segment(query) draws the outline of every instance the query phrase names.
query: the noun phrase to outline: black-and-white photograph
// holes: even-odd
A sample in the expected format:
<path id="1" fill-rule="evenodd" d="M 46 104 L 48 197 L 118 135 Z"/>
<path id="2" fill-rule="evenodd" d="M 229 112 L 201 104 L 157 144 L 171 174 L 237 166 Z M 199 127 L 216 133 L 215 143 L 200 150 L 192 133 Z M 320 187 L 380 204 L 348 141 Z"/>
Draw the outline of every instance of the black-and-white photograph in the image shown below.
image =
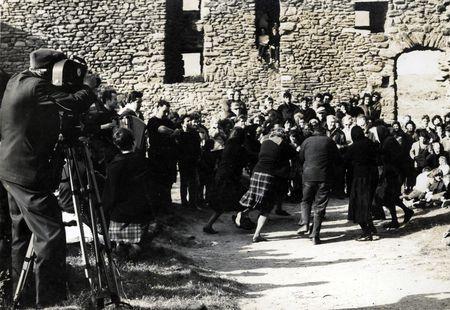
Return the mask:
<path id="1" fill-rule="evenodd" d="M 285 310 L 446 310 L 450 310 L 450 0 L 0 0 L 0 309 Z"/>

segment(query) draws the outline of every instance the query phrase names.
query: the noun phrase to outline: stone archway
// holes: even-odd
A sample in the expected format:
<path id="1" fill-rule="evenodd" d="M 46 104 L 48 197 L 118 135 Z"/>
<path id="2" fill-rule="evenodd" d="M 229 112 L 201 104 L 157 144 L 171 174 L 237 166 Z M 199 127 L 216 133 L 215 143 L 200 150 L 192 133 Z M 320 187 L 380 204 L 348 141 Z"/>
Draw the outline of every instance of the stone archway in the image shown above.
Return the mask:
<path id="1" fill-rule="evenodd" d="M 448 83 L 446 80 L 446 75 L 442 69 L 445 63 L 445 52 L 439 49 L 434 49 L 419 47 L 413 49 L 407 50 L 396 57 L 394 69 L 394 84 L 396 107 L 396 114 L 397 119 L 406 114 L 411 115 L 412 119 L 417 123 L 422 115 L 427 114 L 433 115 L 438 114 L 443 114 L 448 109 L 447 94 Z"/>
<path id="2" fill-rule="evenodd" d="M 427 50 L 443 52 L 443 60 L 440 65 L 446 80 L 442 82 L 449 84 L 448 75 L 450 68 L 450 46 L 447 42 L 449 41 L 449 36 L 445 34 L 432 32 L 426 33 L 399 33 L 389 38 L 389 43 L 386 48 L 380 50 L 379 55 L 383 60 L 383 69 L 371 77 L 376 81 L 372 83 L 373 88 L 380 91 L 385 100 L 382 110 L 382 117 L 388 121 L 396 120 L 398 116 L 398 103 L 397 64 L 398 60 L 401 56 L 410 52 Z M 382 86 L 384 77 L 388 79 L 388 85 Z"/>

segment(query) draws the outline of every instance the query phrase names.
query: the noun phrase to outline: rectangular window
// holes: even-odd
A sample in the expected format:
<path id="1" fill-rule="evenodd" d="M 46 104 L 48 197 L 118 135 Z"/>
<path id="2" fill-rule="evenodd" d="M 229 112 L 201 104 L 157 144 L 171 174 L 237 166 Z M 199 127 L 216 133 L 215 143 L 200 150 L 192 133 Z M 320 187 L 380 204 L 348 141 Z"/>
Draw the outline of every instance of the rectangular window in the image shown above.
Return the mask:
<path id="1" fill-rule="evenodd" d="M 200 0 L 166 0 L 166 15 L 165 60 L 165 72 L 164 83 L 201 82 L 203 81 L 202 73 L 203 63 L 203 34 L 200 18 Z"/>
<path id="2" fill-rule="evenodd" d="M 182 53 L 182 57 L 184 66 L 184 71 L 183 78 L 184 76 L 184 81 L 193 81 L 202 80 L 202 54 L 200 53 Z"/>
<path id="3" fill-rule="evenodd" d="M 370 30 L 371 33 L 379 33 L 384 32 L 384 28 L 386 20 L 386 15 L 388 8 L 388 2 L 384 1 L 380 2 L 356 2 L 354 6 L 355 12 L 355 29 Z"/>
<path id="4" fill-rule="evenodd" d="M 183 0 L 183 11 L 199 11 L 200 9 L 200 0 Z"/>
<path id="5" fill-rule="evenodd" d="M 256 29 L 255 36 L 255 44 L 258 50 L 258 59 L 263 63 L 270 64 L 277 68 L 279 67 L 280 43 L 281 37 L 279 32 L 280 20 L 280 0 L 255 0 L 255 25 Z"/>

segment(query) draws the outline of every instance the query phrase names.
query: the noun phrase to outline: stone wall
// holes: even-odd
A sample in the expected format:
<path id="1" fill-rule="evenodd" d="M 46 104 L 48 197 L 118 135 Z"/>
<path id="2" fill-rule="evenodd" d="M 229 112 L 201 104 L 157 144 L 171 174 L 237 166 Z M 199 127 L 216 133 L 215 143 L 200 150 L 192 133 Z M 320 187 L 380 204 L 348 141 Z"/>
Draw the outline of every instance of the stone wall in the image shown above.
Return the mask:
<path id="1" fill-rule="evenodd" d="M 450 60 L 449 47 L 450 30 L 449 26 L 450 6 L 441 1 L 427 0 L 410 1 L 406 0 L 397 0 L 389 1 L 384 33 L 373 33 L 354 29 L 354 18 L 353 1 L 304 1 L 302 5 L 296 6 L 297 0 L 285 0 L 281 14 L 281 24 L 284 29 L 281 49 L 283 53 L 281 74 L 288 77 L 283 86 L 307 93 L 329 90 L 333 93 L 338 94 L 337 99 L 345 99 L 364 90 L 376 90 L 381 92 L 384 98 L 383 114 L 387 120 L 396 117 L 395 95 L 396 97 L 395 70 L 396 60 L 401 53 L 416 48 L 440 49 L 447 52 L 447 59 Z M 448 71 L 448 60 L 443 69 Z"/>
<path id="2" fill-rule="evenodd" d="M 449 55 L 450 15 L 450 1 L 434 0 L 389 0 L 384 33 L 370 33 L 364 30 L 354 30 L 354 0 L 281 0 L 281 65 L 279 71 L 264 68 L 258 60 L 255 45 L 255 4 L 253 0 L 201 0 L 201 20 L 197 25 L 203 32 L 204 82 L 194 83 L 163 83 L 166 72 L 165 56 L 176 42 L 170 41 L 170 23 L 177 22 L 165 19 L 172 6 L 180 4 L 181 0 L 111 0 L 107 1 L 75 0 L 68 1 L 34 0 L 4 0 L 2 5 L 0 66 L 8 72 L 15 72 L 28 66 L 28 53 L 36 47 L 47 46 L 73 52 L 86 58 L 94 71 L 98 72 L 107 84 L 123 92 L 135 89 L 144 90 L 147 108 L 161 97 L 171 101 L 175 107 L 201 110 L 209 114 L 214 113 L 225 98 L 227 89 L 239 86 L 250 106 L 250 112 L 257 109 L 257 103 L 267 93 L 278 99 L 282 89 L 290 89 L 296 94 L 309 94 L 329 90 L 334 93 L 337 100 L 344 100 L 353 94 L 366 90 L 380 90 L 384 98 L 383 113 L 387 119 L 395 118 L 396 102 L 395 66 L 400 53 L 417 48 L 441 49 Z M 448 72 L 448 57 L 442 68 Z"/>

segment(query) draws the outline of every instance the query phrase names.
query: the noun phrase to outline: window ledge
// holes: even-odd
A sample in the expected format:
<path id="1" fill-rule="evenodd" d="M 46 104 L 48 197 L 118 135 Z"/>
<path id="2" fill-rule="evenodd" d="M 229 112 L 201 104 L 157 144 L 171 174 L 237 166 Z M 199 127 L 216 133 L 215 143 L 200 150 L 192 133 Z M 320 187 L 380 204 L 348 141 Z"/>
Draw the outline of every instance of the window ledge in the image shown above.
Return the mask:
<path id="1" fill-rule="evenodd" d="M 372 31 L 363 29 L 347 28 L 343 28 L 342 33 L 354 33 L 364 35 L 366 36 L 371 34 L 371 32 Z"/>

